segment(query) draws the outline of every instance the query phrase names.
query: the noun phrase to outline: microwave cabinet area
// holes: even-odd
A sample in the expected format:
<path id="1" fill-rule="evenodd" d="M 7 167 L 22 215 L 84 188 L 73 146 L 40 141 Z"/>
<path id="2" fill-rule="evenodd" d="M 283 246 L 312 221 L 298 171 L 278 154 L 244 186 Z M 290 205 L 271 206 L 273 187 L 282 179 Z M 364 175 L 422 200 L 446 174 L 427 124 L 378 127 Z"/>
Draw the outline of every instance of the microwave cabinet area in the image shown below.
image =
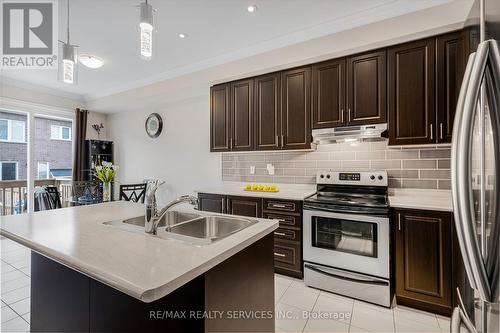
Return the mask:
<path id="1" fill-rule="evenodd" d="M 454 229 L 452 213 L 446 212 L 399 209 L 394 209 L 395 259 L 395 291 L 397 303 L 403 305 L 447 316 L 451 315 L 452 310 L 457 301 L 455 296 L 457 287 L 465 291 L 466 278 L 459 248 Z"/>
<path id="2" fill-rule="evenodd" d="M 242 196 L 237 196 L 223 195 L 208 193 L 198 193 L 199 205 L 199 209 L 203 211 L 260 218 L 278 219 L 280 222 L 279 228 L 274 232 L 274 252 L 275 272 L 286 275 L 299 278 L 303 278 L 302 255 L 302 203 L 299 201 L 294 201 Z"/>
<path id="3" fill-rule="evenodd" d="M 382 49 L 353 56 L 346 58 L 336 59 L 317 64 L 312 67 L 312 129 L 339 127 L 343 126 L 385 123 L 387 111 L 386 106 L 386 50 Z"/>

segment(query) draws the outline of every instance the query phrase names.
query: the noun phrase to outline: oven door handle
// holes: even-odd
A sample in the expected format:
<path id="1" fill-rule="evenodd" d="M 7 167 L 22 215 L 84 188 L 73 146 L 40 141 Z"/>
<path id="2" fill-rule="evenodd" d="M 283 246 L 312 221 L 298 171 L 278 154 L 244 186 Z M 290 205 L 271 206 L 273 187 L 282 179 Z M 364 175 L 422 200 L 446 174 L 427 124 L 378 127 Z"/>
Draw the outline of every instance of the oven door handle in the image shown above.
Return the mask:
<path id="1" fill-rule="evenodd" d="M 335 214 L 335 213 L 342 214 L 350 214 L 358 216 L 367 216 L 368 211 L 362 210 L 362 211 L 347 209 L 339 209 L 334 211 L 320 207 L 315 207 L 304 205 L 302 209 L 307 210 L 313 212 L 318 212 L 318 211 Z M 371 216 L 378 217 L 385 217 L 386 213 L 382 214 L 383 213 L 380 214 L 376 214 Z"/>
<path id="2" fill-rule="evenodd" d="M 363 234 L 361 233 L 350 232 L 344 231 L 340 231 L 342 235 L 350 237 L 355 237 L 359 238 L 363 237 Z"/>
<path id="3" fill-rule="evenodd" d="M 311 208 L 304 206 L 303 209 L 303 213 L 304 221 L 313 217 L 322 217 L 334 219 L 343 219 L 351 221 L 371 223 L 384 223 L 389 220 L 389 217 L 385 215 L 367 215 L 365 211 L 362 213 L 348 210 L 340 212 L 341 211 L 335 211 L 335 212 L 323 210 L 315 208 Z"/>
<path id="4" fill-rule="evenodd" d="M 309 269 L 316 272 L 335 278 L 344 280 L 357 283 L 369 284 L 378 285 L 388 285 L 388 282 L 372 279 L 374 280 L 358 279 L 354 278 L 340 275 L 329 272 L 321 269 L 315 266 L 310 266 L 312 265 L 305 264 L 304 266 Z"/>

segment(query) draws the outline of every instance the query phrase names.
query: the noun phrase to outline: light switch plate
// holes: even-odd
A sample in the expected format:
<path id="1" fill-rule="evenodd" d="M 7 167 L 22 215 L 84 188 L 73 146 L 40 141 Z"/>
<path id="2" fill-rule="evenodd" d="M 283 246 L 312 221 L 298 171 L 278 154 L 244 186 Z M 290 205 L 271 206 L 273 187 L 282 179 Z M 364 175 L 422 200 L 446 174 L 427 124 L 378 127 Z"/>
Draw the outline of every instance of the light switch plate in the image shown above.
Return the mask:
<path id="1" fill-rule="evenodd" d="M 250 174 L 253 174 L 251 175 L 255 174 L 255 166 L 250 166 Z"/>

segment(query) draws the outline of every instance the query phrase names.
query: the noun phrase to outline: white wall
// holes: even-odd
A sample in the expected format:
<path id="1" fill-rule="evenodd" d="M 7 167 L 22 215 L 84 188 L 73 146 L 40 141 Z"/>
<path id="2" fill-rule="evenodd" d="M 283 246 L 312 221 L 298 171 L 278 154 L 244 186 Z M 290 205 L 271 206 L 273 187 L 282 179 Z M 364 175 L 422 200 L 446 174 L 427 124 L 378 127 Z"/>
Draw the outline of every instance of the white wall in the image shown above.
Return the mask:
<path id="1" fill-rule="evenodd" d="M 57 95 L 58 92 L 47 89 L 39 89 L 33 85 L 23 83 L 19 84 L 6 83 L 4 77 L 0 81 L 0 97 L 2 101 L 9 100 L 19 101 L 42 105 L 69 110 L 74 110 L 78 107 L 82 107 L 83 103 L 82 101 L 77 99 L 72 96 L 65 96 Z"/>
<path id="2" fill-rule="evenodd" d="M 209 135 L 209 94 L 170 104 L 164 104 L 157 107 L 114 114 L 108 116 L 108 133 L 109 139 L 115 142 L 116 163 L 120 168 L 118 172 L 118 181 L 122 183 L 130 183 L 141 182 L 144 178 L 165 180 L 166 184 L 157 193 L 159 202 L 164 203 L 180 195 L 190 194 L 197 189 L 216 184 L 221 181 L 221 160 L 220 153 L 210 153 Z M 144 125 L 147 116 L 153 112 L 159 113 L 162 117 L 164 122 L 163 132 L 158 138 L 152 139 L 147 136 Z"/>
<path id="3" fill-rule="evenodd" d="M 87 118 L 87 124 L 86 139 L 91 140 L 91 139 L 96 140 L 108 140 L 108 137 L 107 133 L 108 129 L 107 120 L 107 115 L 105 114 L 89 111 Z M 91 126 L 95 124 L 99 125 L 102 124 L 104 128 L 102 128 L 99 135 L 97 133 Z"/>

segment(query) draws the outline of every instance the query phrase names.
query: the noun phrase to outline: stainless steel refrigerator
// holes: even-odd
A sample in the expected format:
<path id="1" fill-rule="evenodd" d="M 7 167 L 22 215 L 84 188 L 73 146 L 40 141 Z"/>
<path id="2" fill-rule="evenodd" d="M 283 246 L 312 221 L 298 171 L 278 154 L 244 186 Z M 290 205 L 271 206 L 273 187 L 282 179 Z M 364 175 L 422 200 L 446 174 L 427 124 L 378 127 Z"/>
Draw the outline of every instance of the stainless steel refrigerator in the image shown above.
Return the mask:
<path id="1" fill-rule="evenodd" d="M 468 22 L 472 31 L 476 31 L 479 42 L 476 51 L 469 56 L 457 104 L 452 143 L 452 188 L 455 223 L 460 249 L 471 290 L 457 290 L 461 304 L 454 309 L 451 321 L 451 332 L 460 332 L 460 325 L 471 332 L 492 333 L 500 332 L 499 302 L 500 268 L 500 129 L 500 53 L 499 49 L 500 31 L 500 0 L 479 0 L 473 6 Z"/>

